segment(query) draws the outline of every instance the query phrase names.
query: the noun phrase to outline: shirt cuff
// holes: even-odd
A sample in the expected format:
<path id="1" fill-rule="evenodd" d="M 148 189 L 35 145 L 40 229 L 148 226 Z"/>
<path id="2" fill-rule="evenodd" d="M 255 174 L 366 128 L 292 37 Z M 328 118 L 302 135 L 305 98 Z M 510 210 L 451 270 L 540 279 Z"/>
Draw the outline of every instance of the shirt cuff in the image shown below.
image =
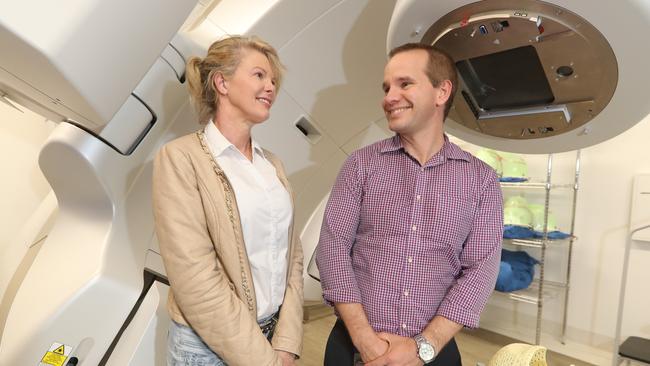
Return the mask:
<path id="1" fill-rule="evenodd" d="M 436 314 L 454 322 L 462 325 L 468 328 L 478 328 L 480 316 L 480 314 L 475 313 L 463 306 L 453 303 L 447 299 L 444 299 L 440 305 Z"/>
<path id="2" fill-rule="evenodd" d="M 326 303 L 330 306 L 334 306 L 334 303 L 361 303 L 362 301 L 361 296 L 357 289 L 349 288 L 343 288 L 341 289 L 333 289 L 323 290 L 323 298 Z"/>

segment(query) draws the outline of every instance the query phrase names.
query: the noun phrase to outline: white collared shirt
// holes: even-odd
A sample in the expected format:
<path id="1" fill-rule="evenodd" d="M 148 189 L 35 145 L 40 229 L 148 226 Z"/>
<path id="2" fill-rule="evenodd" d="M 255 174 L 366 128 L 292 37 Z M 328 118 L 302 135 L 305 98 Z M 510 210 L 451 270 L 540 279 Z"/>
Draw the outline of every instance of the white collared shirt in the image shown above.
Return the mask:
<path id="1" fill-rule="evenodd" d="M 275 167 L 266 158 L 263 151 L 256 141 L 251 139 L 252 149 L 252 161 L 248 160 L 232 143 L 227 140 L 211 120 L 205 128 L 205 135 L 209 149 L 217 162 L 223 170 L 234 189 L 242 226 L 244 241 L 252 272 L 257 304 L 257 319 L 261 320 L 275 313 L 282 303 L 286 286 L 286 279 L 288 263 L 287 256 L 289 237 L 289 227 L 292 216 L 292 208 L 289 194 L 278 178 Z"/>

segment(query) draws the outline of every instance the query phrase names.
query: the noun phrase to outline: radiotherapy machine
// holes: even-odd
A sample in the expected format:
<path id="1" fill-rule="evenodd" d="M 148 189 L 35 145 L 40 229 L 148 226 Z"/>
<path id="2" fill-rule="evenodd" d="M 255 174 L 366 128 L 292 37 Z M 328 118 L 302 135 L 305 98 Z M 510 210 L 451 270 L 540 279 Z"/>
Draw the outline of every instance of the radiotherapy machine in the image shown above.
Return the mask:
<path id="1" fill-rule="evenodd" d="M 282 157 L 297 195 L 296 216 L 308 263 L 317 241 L 324 200 L 344 159 L 352 150 L 389 135 L 379 103 L 383 94 L 380 87 L 387 50 L 406 42 L 426 42 L 446 50 L 458 65 L 461 83 L 446 126 L 447 132 L 469 142 L 501 150 L 534 153 L 567 151 L 600 143 L 632 127 L 650 113 L 650 102 L 644 92 L 650 83 L 647 67 L 646 32 L 650 23 L 650 2 L 629 0 L 595 3 L 589 0 L 489 0 L 474 2 L 463 0 L 400 0 L 396 1 L 318 0 L 220 0 L 134 1 L 66 0 L 58 2 L 3 1 L 0 16 L 0 96 L 5 103 L 15 102 L 59 123 L 41 150 L 39 164 L 56 197 L 45 201 L 31 224 L 34 238 L 45 238 L 33 244 L 18 243 L 3 260 L 0 312 L 0 364 L 7 365 L 165 365 L 167 318 L 165 304 L 168 287 L 154 234 L 150 194 L 152 157 L 164 142 L 199 128 L 184 85 L 184 63 L 192 54 L 204 55 L 210 43 L 226 34 L 257 34 L 276 47 L 289 71 L 269 121 L 253 130 L 256 140 Z M 319 299 L 319 284 L 305 275 L 306 298 Z"/>

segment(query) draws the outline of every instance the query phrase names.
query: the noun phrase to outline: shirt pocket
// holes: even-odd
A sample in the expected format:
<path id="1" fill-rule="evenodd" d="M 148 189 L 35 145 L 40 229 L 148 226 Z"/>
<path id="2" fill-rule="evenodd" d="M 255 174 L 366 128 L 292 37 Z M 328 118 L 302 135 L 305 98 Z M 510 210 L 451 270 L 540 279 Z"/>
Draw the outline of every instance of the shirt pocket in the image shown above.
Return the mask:
<path id="1" fill-rule="evenodd" d="M 391 188 L 369 190 L 364 196 L 361 204 L 360 219 L 360 223 L 357 234 L 365 235 L 365 234 L 377 237 L 391 237 L 398 236 L 403 237 L 409 234 L 410 226 L 408 225 L 413 207 L 412 206 L 412 194 L 403 190 Z"/>
<path id="2" fill-rule="evenodd" d="M 445 248 L 452 252 L 448 254 L 459 254 L 465 241 L 472 229 L 474 218 L 478 205 L 475 201 L 465 198 L 453 195 L 434 194 L 428 197 L 424 197 L 421 228 L 420 232 L 422 236 L 429 244 L 439 248 Z"/>

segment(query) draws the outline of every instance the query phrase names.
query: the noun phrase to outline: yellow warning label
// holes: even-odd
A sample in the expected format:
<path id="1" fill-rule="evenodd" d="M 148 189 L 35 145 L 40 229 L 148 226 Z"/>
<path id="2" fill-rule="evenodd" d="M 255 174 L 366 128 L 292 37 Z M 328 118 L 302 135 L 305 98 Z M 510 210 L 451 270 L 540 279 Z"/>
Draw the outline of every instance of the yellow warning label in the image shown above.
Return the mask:
<path id="1" fill-rule="evenodd" d="M 74 347 L 57 342 L 54 341 L 40 361 L 39 366 L 63 366 L 73 350 Z"/>
<path id="2" fill-rule="evenodd" d="M 42 363 L 54 366 L 62 366 L 65 361 L 67 357 L 63 355 L 57 353 L 51 352 L 48 351 L 44 356 L 41 361 Z"/>
<path id="3" fill-rule="evenodd" d="M 59 346 L 61 347 L 56 348 L 53 352 L 60 355 L 64 355 L 65 354 L 64 349 L 65 351 L 65 346 L 63 345 Z"/>

